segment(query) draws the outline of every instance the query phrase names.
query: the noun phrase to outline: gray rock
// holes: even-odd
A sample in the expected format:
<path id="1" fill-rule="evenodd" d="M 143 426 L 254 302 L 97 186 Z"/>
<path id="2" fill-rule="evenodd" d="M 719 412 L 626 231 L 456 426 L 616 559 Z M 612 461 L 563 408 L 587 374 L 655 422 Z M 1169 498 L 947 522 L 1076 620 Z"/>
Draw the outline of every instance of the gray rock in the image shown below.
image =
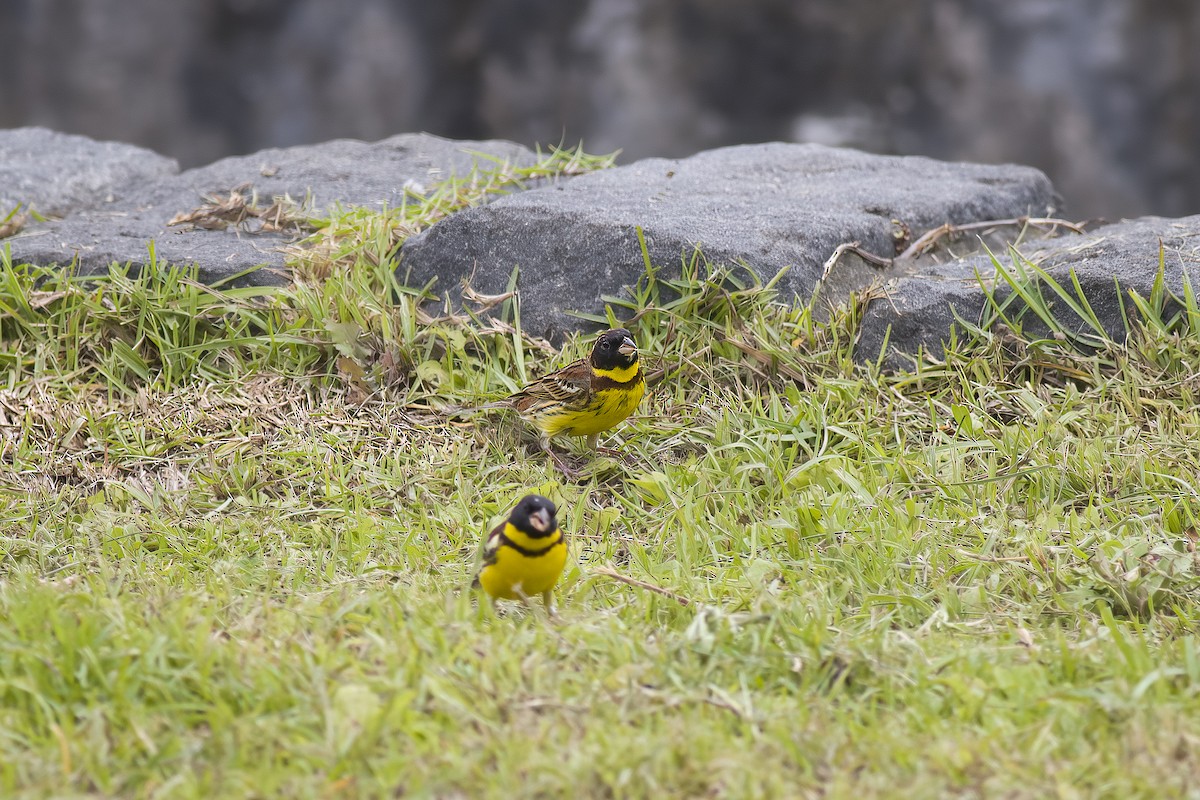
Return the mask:
<path id="1" fill-rule="evenodd" d="M 166 225 L 177 214 L 190 212 L 202 204 L 208 194 L 226 195 L 235 187 L 250 184 L 264 207 L 276 196 L 288 195 L 299 201 L 309 197 L 314 208 L 324 210 L 336 204 L 380 207 L 400 204 L 407 188 L 421 194 L 435 182 L 456 175 L 466 177 L 478 158 L 486 167 L 495 159 L 523 165 L 536 161 L 533 152 L 507 141 L 461 142 L 423 134 L 403 134 L 375 143 L 341 140 L 318 145 L 264 151 L 253 155 L 229 158 L 204 167 L 156 179 L 144 176 L 120 187 L 121 201 L 84 209 L 60 221 L 31 225 L 9 240 L 14 261 L 44 264 L 66 264 L 76 257 L 81 274 L 104 272 L 113 262 L 143 265 L 149 261 L 149 243 L 153 240 L 158 260 L 174 264 L 198 264 L 200 278 L 211 283 L 251 271 L 242 282 L 276 284 L 285 281 L 283 247 L 296 237 L 267 232 L 251 233 L 234 228 L 211 230 Z"/>
<path id="2" fill-rule="evenodd" d="M 456 0 L 452 3 L 423 0 L 211 0 L 189 3 L 137 0 L 89 4 L 78 0 L 6 0 L 0 3 L 0 29 L 7 58 L 0 86 L 0 127 L 36 124 L 141 144 L 195 166 L 230 154 L 351 137 L 375 141 L 395 131 L 424 130 L 462 138 L 506 138 L 529 144 L 584 141 L 592 153 L 624 148 L 624 158 L 679 157 L 723 145 L 776 140 L 805 141 L 958 161 L 1027 163 L 1046 170 L 1076 218 L 1191 214 L 1200 211 L 1199 93 L 1200 3 L 1183 0 L 844 0 L 709 2 L 670 0 Z"/>
<path id="3" fill-rule="evenodd" d="M 488 295 L 503 291 L 514 267 L 521 268 L 520 290 L 538 301 L 522 306 L 522 322 L 532 333 L 552 335 L 581 326 L 571 311 L 598 313 L 604 307 L 600 298 L 634 282 L 644 269 L 635 229 L 643 227 L 652 263 L 673 269 L 699 244 L 710 263 L 745 266 L 765 281 L 786 266 L 790 269 L 778 285 L 784 296 L 810 297 L 828 257 L 840 243 L 858 241 L 868 251 L 889 257 L 895 254 L 896 219 L 917 233 L 938 225 L 1045 213 L 1056 203 L 1053 188 L 1043 173 L 1027 167 L 951 164 L 918 157 L 886 157 L 821 146 L 772 143 L 722 148 L 680 160 L 651 159 L 507 197 L 451 216 L 404 243 L 398 275 L 416 286 L 437 278 L 435 289 L 457 299 L 461 283 L 468 278 L 473 289 Z M 844 258 L 823 286 L 823 294 L 833 301 L 876 280 L 879 273 L 856 258 Z"/>
<path id="4" fill-rule="evenodd" d="M 583 325 L 570 311 L 599 312 L 602 296 L 618 294 L 643 273 L 636 228 L 643 227 L 652 262 L 674 273 L 698 244 L 707 259 L 767 279 L 788 268 L 777 284 L 784 299 L 808 300 L 832 251 L 851 240 L 882 256 L 894 255 L 899 226 L 916 235 L 946 222 L 959 223 L 1045 213 L 1057 200 L 1045 175 L 1027 167 L 943 163 L 922 158 L 883 157 L 813 145 L 766 144 L 719 149 L 676 161 L 655 159 L 534 188 L 452 216 L 405 243 L 399 270 L 412 284 L 430 281 L 457 301 L 464 280 L 484 295 L 504 291 L 513 267 L 520 267 L 522 296 L 538 298 L 521 309 L 526 329 L 549 336 Z M 281 234 L 166 226 L 172 216 L 195 209 L 206 196 L 250 184 L 263 206 L 284 193 L 323 209 L 336 204 L 378 207 L 402 203 L 406 191 L 423 192 L 445 177 L 467 175 L 479 159 L 488 168 L 497 160 L 523 165 L 534 163 L 533 152 L 508 142 L 457 142 L 426 135 L 401 135 L 373 144 L 345 140 L 231 158 L 178 174 L 172 161 L 129 146 L 95 142 L 40 129 L 0 132 L 4 196 L 66 217 L 35 224 L 4 240 L 18 262 L 67 264 L 77 256 L 83 273 L 105 271 L 113 261 L 145 265 L 152 249 L 166 263 L 198 263 L 202 280 L 214 282 L 248 271 L 243 283 L 284 283 L 282 246 L 292 239 Z M 883 281 L 887 296 L 872 303 L 865 315 L 856 352 L 858 359 L 906 367 L 921 348 L 938 355 L 957 319 L 978 321 L 986 299 L 978 277 L 993 279 L 994 265 L 966 237 L 949 251 L 880 270 L 845 254 L 821 284 L 821 297 L 836 304 L 855 290 Z M 1090 234 L 1027 242 L 1021 251 L 1065 286 L 1072 268 L 1104 328 L 1119 339 L 1125 332 L 1120 301 L 1130 289 L 1149 295 L 1163 242 L 1167 287 L 1179 293 L 1185 273 L 1200 285 L 1200 216 L 1174 220 L 1149 217 L 1100 228 Z M 1053 304 L 1069 328 L 1085 329 L 1060 300 Z M 1027 330 L 1044 330 L 1027 316 Z"/>
<path id="5" fill-rule="evenodd" d="M 253 183 L 255 190 L 264 198 L 287 194 L 301 201 L 309 191 L 314 207 L 324 210 L 338 204 L 376 208 L 395 207 L 403 202 L 406 190 L 423 195 L 437 182 L 454 177 L 467 177 L 478 162 L 483 169 L 502 161 L 523 167 L 535 163 L 536 155 L 526 147 L 505 141 L 457 141 L 427 134 L 401 134 L 373 143 L 350 140 L 336 140 L 316 145 L 264 150 L 250 155 L 222 159 L 210 165 L 185 171 L 164 187 L 164 198 L 174 202 L 180 192 L 191 193 L 188 202 L 196 203 L 202 195 L 231 188 L 245 182 Z"/>
<path id="6" fill-rule="evenodd" d="M 1164 258 L 1164 281 L 1167 288 L 1181 297 L 1185 272 L 1194 287 L 1200 285 L 1200 215 L 1176 219 L 1145 217 L 1102 227 L 1083 235 L 1067 235 L 1018 248 L 1023 257 L 1040 266 L 1057 284 L 1070 289 L 1070 271 L 1074 271 L 1084 295 L 1108 335 L 1122 342 L 1127 332 L 1121 305 L 1122 299 L 1129 315 L 1137 313 L 1127 294 L 1131 289 L 1148 298 L 1158 271 L 1161 242 Z M 895 278 L 886 285 L 887 298 L 874 301 L 864 318 L 856 354 L 863 361 L 876 361 L 888 340 L 882 363 L 892 368 L 910 367 L 914 362 L 912 357 L 920 348 L 940 358 L 956 316 L 975 325 L 980 319 L 987 300 L 979 279 L 992 286 L 997 273 L 989 257 L 978 255 L 936 267 L 922 268 L 919 275 Z M 1042 295 L 1052 299 L 1052 311 L 1068 330 L 1089 334 L 1092 330 L 1047 288 Z M 1026 331 L 1040 335 L 1048 330 L 1030 313 L 1021 321 Z M 1008 253 L 996 253 L 1003 267 L 1012 272 L 1012 259 Z M 1001 300 L 1010 293 L 1002 280 L 996 288 Z"/>
<path id="7" fill-rule="evenodd" d="M 60 217 L 81 209 L 108 207 L 125 199 L 124 194 L 129 187 L 147 179 L 159 179 L 176 174 L 180 169 L 175 161 L 145 149 L 116 142 L 103 142 L 40 128 L 32 127 L 0 131 L 0 219 L 19 204 L 47 216 Z"/>

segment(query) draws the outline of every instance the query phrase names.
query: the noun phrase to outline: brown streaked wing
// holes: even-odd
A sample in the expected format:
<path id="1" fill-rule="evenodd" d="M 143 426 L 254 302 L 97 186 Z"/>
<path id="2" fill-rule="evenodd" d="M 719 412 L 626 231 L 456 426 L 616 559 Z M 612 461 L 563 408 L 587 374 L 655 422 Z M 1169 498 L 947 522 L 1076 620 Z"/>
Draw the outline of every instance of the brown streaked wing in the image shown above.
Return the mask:
<path id="1" fill-rule="evenodd" d="M 549 406 L 561 406 L 569 408 L 585 408 L 590 398 L 592 377 L 591 370 L 586 360 L 580 360 L 562 369 L 544 376 L 525 387 L 510 398 L 517 410 L 522 413 L 534 412 Z"/>
<path id="2" fill-rule="evenodd" d="M 488 535 L 485 541 L 483 549 L 483 562 L 482 566 L 489 566 L 497 562 L 497 553 L 504 539 L 503 532 L 505 523 L 501 521 Z"/>

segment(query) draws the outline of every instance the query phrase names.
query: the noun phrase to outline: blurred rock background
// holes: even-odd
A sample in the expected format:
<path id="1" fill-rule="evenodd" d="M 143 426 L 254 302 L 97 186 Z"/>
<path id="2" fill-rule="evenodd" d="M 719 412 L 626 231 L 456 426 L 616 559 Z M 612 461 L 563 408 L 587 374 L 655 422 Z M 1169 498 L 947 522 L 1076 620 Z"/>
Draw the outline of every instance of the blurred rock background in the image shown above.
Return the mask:
<path id="1" fill-rule="evenodd" d="M 507 138 L 526 144 L 583 143 L 591 153 L 623 149 L 621 164 L 650 155 L 679 156 L 724 144 L 777 140 L 843 144 L 881 153 L 922 154 L 944 159 L 1031 164 L 1046 171 L 1065 198 L 1068 217 L 1200 213 L 1200 4 L 1194 0 L 580 0 L 195 0 L 0 0 L 0 37 L 6 57 L 0 73 L 0 127 L 35 125 L 147 146 L 191 166 L 254 150 L 348 137 L 376 140 L 401 131 L 425 131 L 459 138 Z"/>

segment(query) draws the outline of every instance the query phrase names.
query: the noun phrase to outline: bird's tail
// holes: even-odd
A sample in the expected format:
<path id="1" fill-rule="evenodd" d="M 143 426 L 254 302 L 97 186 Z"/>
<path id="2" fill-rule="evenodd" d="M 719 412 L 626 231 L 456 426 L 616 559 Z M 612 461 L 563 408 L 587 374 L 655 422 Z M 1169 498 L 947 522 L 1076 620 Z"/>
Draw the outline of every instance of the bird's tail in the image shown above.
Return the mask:
<path id="1" fill-rule="evenodd" d="M 498 409 L 509 409 L 513 408 L 512 402 L 508 399 L 503 399 L 474 406 L 467 406 L 451 407 L 446 409 L 446 416 L 452 419 L 464 417 L 483 412 Z"/>

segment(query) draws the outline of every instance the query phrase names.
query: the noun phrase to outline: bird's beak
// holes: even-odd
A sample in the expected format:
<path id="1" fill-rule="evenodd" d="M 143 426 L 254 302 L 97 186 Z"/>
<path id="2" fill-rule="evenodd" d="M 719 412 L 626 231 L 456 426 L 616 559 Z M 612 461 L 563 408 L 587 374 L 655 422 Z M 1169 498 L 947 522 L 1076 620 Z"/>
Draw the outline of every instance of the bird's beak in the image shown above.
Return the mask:
<path id="1" fill-rule="evenodd" d="M 551 516 L 548 510 L 544 509 L 538 509 L 530 514 L 530 521 L 532 526 L 540 533 L 545 533 L 549 531 L 551 523 Z"/>
<path id="2" fill-rule="evenodd" d="M 622 343 L 618 348 L 618 352 L 622 355 L 627 357 L 635 355 L 639 352 L 638 351 L 636 344 L 631 338 L 625 337 Z"/>

